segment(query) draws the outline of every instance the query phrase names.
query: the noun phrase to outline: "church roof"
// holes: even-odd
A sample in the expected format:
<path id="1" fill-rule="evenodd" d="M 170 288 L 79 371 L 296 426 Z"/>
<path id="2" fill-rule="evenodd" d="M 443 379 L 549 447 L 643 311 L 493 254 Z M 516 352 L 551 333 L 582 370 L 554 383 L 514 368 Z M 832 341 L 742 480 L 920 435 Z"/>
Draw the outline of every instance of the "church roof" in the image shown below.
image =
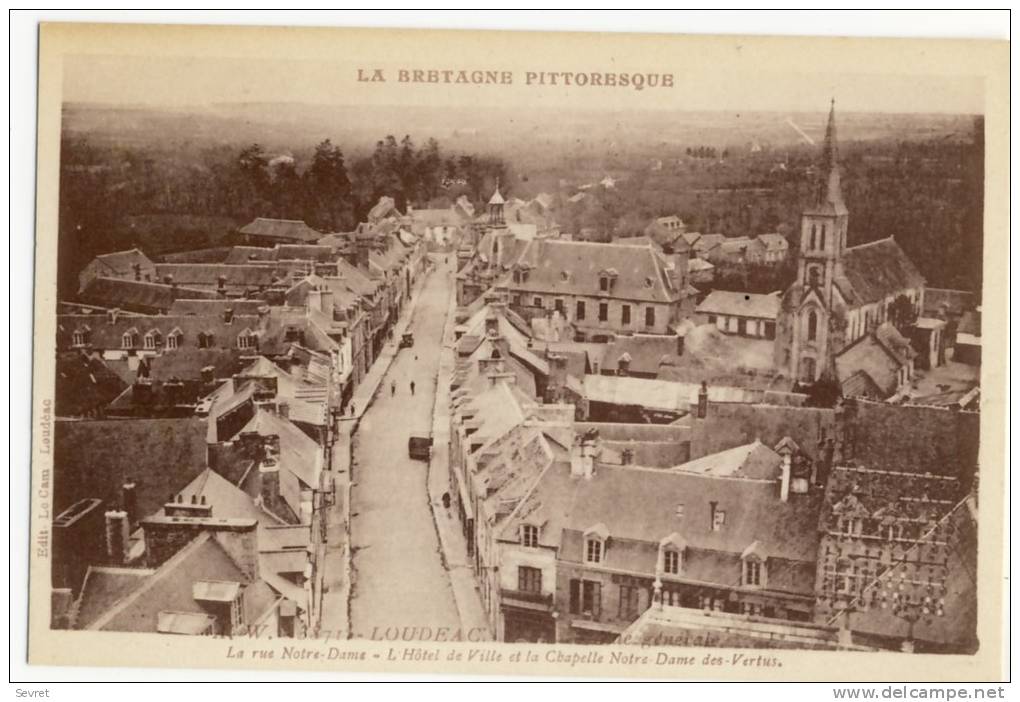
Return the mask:
<path id="1" fill-rule="evenodd" d="M 845 249 L 842 260 L 844 275 L 836 280 L 837 286 L 849 305 L 854 307 L 879 301 L 901 291 L 923 286 L 925 281 L 921 274 L 892 237 Z"/>

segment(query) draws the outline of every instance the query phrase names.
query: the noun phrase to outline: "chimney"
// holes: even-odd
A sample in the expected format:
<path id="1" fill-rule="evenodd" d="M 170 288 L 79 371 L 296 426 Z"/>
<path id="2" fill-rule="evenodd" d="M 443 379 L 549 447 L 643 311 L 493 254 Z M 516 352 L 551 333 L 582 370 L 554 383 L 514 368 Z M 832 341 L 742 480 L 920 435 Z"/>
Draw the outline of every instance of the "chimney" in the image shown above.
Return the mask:
<path id="1" fill-rule="evenodd" d="M 685 336 L 679 333 L 676 338 L 676 356 L 683 356 L 684 352 L 685 344 Z"/>
<path id="2" fill-rule="evenodd" d="M 122 564 L 127 563 L 130 534 L 130 527 L 127 512 L 120 510 L 113 510 L 105 512 L 106 541 L 106 554 L 112 563 Z"/>
<path id="3" fill-rule="evenodd" d="M 782 502 L 788 502 L 790 493 L 791 475 L 792 468 L 791 461 L 791 453 L 788 451 L 784 451 L 782 457 L 782 463 L 780 483 L 780 498 Z"/>
<path id="4" fill-rule="evenodd" d="M 708 388 L 707 384 L 704 380 L 698 393 L 697 412 L 697 419 L 705 419 L 707 415 L 708 399 Z"/>
<path id="5" fill-rule="evenodd" d="M 165 285 L 173 285 L 174 283 L 174 279 L 173 275 L 169 274 L 167 274 L 163 276 L 163 281 Z"/>
<path id="6" fill-rule="evenodd" d="M 709 501 L 710 513 L 710 522 L 709 527 L 710 531 L 716 531 L 716 521 L 717 501 Z"/>
<path id="7" fill-rule="evenodd" d="M 276 510 L 280 497 L 280 486 L 279 465 L 277 459 L 271 456 L 267 456 L 259 465 L 259 474 L 260 496 L 261 501 L 265 508 L 272 512 Z"/>
<path id="8" fill-rule="evenodd" d="M 230 307 L 228 307 L 223 310 L 223 320 L 225 324 L 232 324 L 234 314 L 234 310 Z"/>
<path id="9" fill-rule="evenodd" d="M 219 275 L 217 278 L 217 288 L 221 293 L 225 292 L 227 280 L 227 277 L 224 275 Z"/>
<path id="10" fill-rule="evenodd" d="M 123 510 L 127 515 L 128 523 L 131 528 L 138 522 L 136 485 L 134 481 L 129 478 L 121 487 L 121 505 Z"/>
<path id="11" fill-rule="evenodd" d="M 260 305 L 257 309 L 260 325 L 264 323 L 268 316 L 270 312 L 270 307 L 267 305 Z"/>
<path id="12" fill-rule="evenodd" d="M 595 461 L 600 452 L 598 429 L 590 429 L 575 440 L 571 453 L 571 475 L 588 479 L 593 477 L 595 470 Z"/>
<path id="13" fill-rule="evenodd" d="M 153 386 L 151 380 L 147 377 L 138 377 L 132 387 L 132 402 L 136 405 L 147 405 L 152 403 L 153 397 Z"/>
<path id="14" fill-rule="evenodd" d="M 322 311 L 322 290 L 317 286 L 311 286 L 307 292 L 306 304 L 309 309 L 318 311 Z"/>
<path id="15" fill-rule="evenodd" d="M 108 320 L 110 324 L 115 324 L 118 320 L 120 314 L 120 310 L 117 308 L 113 308 L 108 311 Z"/>
<path id="16" fill-rule="evenodd" d="M 546 402 L 556 402 L 561 399 L 563 390 L 566 386 L 567 382 L 567 357 L 561 354 L 551 353 L 547 352 L 546 357 L 549 367 L 549 377 L 546 390 Z"/>
<path id="17" fill-rule="evenodd" d="M 327 286 L 323 285 L 320 292 L 321 296 L 320 301 L 320 308 L 322 312 L 328 315 L 332 315 L 334 308 L 334 294 L 332 289 Z"/>
<path id="18" fill-rule="evenodd" d="M 188 501 L 185 501 L 183 495 L 178 494 L 175 501 L 172 497 L 169 502 L 164 505 L 164 512 L 167 517 L 212 518 L 213 514 L 212 505 L 207 503 L 205 496 L 192 495 Z"/>
<path id="19" fill-rule="evenodd" d="M 215 366 L 206 366 L 201 369 L 201 380 L 203 384 L 210 384 L 214 382 Z"/>

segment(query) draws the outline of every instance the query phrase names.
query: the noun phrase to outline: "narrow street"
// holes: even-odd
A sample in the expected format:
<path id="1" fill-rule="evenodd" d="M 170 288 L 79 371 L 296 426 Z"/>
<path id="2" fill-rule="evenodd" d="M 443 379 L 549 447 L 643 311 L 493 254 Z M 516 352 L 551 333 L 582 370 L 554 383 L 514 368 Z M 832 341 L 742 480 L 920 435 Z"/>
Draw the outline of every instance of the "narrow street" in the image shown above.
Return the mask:
<path id="1" fill-rule="evenodd" d="M 352 638 L 379 638 L 401 636 L 413 629 L 448 627 L 455 631 L 460 624 L 448 575 L 443 565 L 426 486 L 428 463 L 409 459 L 407 446 L 410 435 L 427 435 L 430 431 L 442 332 L 453 286 L 448 267 L 440 263 L 425 283 L 409 330 L 415 335 L 414 347 L 400 350 L 380 384 L 376 398 L 362 418 L 354 439 L 354 457 L 351 517 L 353 564 L 350 626 Z M 416 387 L 413 396 L 409 388 L 412 380 Z"/>

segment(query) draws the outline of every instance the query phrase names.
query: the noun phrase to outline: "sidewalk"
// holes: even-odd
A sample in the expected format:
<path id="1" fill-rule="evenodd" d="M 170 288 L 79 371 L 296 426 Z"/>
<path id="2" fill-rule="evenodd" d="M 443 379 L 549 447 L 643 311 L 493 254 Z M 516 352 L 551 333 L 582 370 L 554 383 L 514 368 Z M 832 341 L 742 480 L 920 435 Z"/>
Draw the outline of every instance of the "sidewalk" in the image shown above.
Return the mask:
<path id="1" fill-rule="evenodd" d="M 491 630 L 478 591 L 471 561 L 468 557 L 466 540 L 456 517 L 442 505 L 442 495 L 449 491 L 449 409 L 450 385 L 454 367 L 453 333 L 455 302 L 455 291 L 451 291 L 451 299 L 444 326 L 443 339 L 436 382 L 432 429 L 433 441 L 432 454 L 429 462 L 428 483 L 430 503 L 442 550 L 444 564 L 448 572 L 463 633 L 466 637 L 469 631 L 478 640 L 492 640 Z"/>

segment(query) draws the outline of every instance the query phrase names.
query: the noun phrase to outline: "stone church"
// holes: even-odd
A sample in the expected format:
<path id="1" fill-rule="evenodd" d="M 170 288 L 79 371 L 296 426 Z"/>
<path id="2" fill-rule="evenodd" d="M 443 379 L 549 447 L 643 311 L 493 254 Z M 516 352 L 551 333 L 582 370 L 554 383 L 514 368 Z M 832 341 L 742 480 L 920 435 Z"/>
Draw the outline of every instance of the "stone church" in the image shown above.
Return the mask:
<path id="1" fill-rule="evenodd" d="M 834 103 L 827 124 L 818 181 L 813 204 L 802 214 L 797 279 L 785 292 L 777 325 L 776 366 L 800 383 L 810 384 L 825 376 L 839 383 L 844 395 L 869 396 L 884 399 L 907 383 L 912 373 L 913 352 L 909 342 L 892 322 L 904 305 L 902 299 L 894 309 L 894 303 L 901 297 L 909 301 L 915 318 L 922 311 L 925 280 L 892 237 L 847 247 L 849 213 L 841 190 Z"/>

